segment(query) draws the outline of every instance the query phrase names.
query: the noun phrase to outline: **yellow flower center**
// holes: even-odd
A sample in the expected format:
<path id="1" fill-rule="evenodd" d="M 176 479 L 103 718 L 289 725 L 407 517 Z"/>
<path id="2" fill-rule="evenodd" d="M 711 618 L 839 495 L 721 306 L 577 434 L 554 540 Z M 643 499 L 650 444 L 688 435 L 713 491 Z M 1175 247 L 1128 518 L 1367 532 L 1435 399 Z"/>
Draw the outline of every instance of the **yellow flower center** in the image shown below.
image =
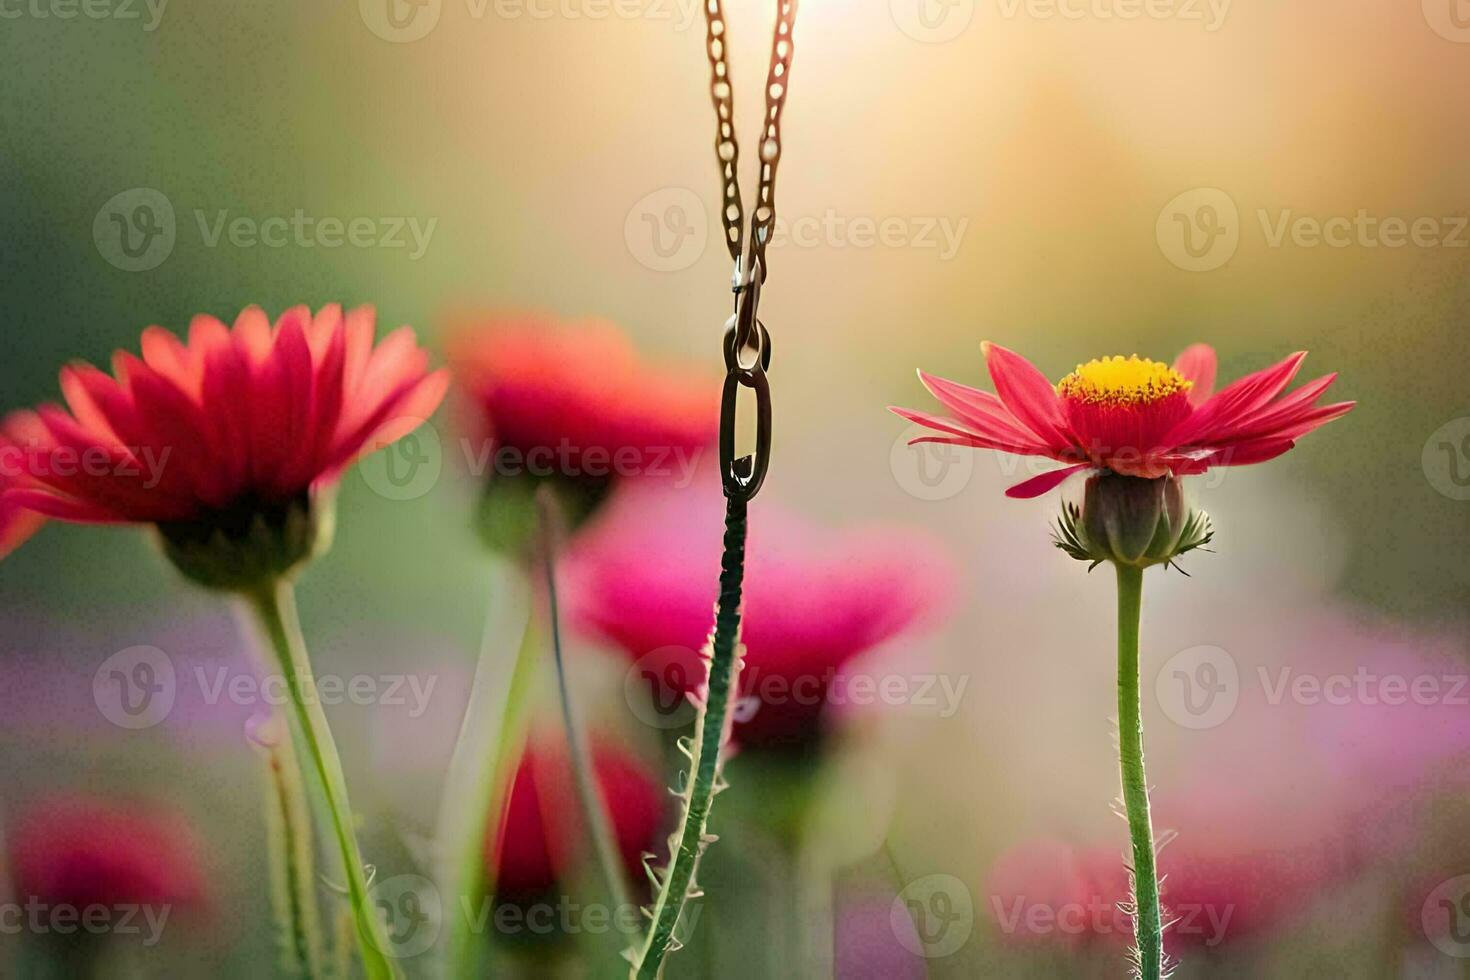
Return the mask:
<path id="1" fill-rule="evenodd" d="M 1120 355 L 1098 359 L 1081 364 L 1057 385 L 1058 394 L 1064 398 L 1075 399 L 1091 404 L 1114 405 L 1140 405 L 1154 403 L 1177 393 L 1187 392 L 1193 384 L 1169 365 L 1133 355 L 1126 358 Z"/>

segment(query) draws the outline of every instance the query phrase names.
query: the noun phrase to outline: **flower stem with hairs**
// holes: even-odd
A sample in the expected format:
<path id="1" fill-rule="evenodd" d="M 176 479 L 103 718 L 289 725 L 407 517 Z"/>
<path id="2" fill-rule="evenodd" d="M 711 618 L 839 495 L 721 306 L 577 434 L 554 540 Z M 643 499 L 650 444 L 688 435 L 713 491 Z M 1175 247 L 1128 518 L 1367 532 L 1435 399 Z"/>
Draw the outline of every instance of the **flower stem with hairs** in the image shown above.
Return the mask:
<path id="1" fill-rule="evenodd" d="M 288 681 L 287 687 L 296 724 L 291 727 L 302 756 L 309 760 L 324 795 L 345 870 L 348 896 L 353 911 L 360 955 L 366 975 L 373 980 L 399 977 L 398 971 L 384 953 L 391 948 L 382 923 L 370 901 L 364 863 L 354 833 L 352 810 L 340 759 L 321 704 L 308 694 L 315 684 L 296 608 L 293 585 L 286 579 L 280 579 L 246 595 Z"/>
<path id="2" fill-rule="evenodd" d="M 278 738 L 278 733 L 287 728 L 285 718 L 273 717 L 267 724 L 273 726 L 272 734 L 253 738 L 265 765 L 267 781 L 265 806 L 268 844 L 271 861 L 271 898 L 281 937 L 282 953 L 291 965 L 293 974 L 314 979 L 326 976 L 314 871 L 311 815 L 296 758 L 288 740 Z"/>
<path id="3" fill-rule="evenodd" d="M 1159 980 L 1163 965 L 1162 942 L 1162 922 L 1156 866 L 1156 856 L 1144 762 L 1139 675 L 1139 633 L 1143 568 L 1116 563 L 1118 599 L 1118 717 L 1120 762 L 1123 798 L 1132 843 L 1132 872 L 1134 891 L 1134 921 L 1139 973 L 1142 980 Z"/>
<path id="4" fill-rule="evenodd" d="M 705 830 L 714 796 L 723 788 L 721 750 L 730 733 L 729 704 L 738 677 L 742 655 L 739 642 L 746 531 L 746 501 L 732 496 L 727 501 L 726 528 L 715 627 L 706 650 L 709 661 L 707 689 L 701 701 L 696 726 L 696 740 L 689 745 L 691 766 L 682 795 L 684 807 L 680 826 L 670 838 L 671 862 L 658 881 L 659 886 L 652 915 L 652 925 L 641 950 L 632 955 L 634 980 L 652 980 L 660 976 L 664 958 L 681 944 L 674 935 L 686 902 L 700 894 L 695 878 L 697 864 L 706 847 L 716 839 Z"/>

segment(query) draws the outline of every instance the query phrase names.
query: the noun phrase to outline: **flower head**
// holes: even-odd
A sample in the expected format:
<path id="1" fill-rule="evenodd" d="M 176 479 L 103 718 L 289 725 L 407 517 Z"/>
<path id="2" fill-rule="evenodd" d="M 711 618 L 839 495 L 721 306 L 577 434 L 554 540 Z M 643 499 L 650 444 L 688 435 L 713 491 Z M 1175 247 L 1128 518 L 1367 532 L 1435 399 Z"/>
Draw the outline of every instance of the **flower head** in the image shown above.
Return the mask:
<path id="1" fill-rule="evenodd" d="M 198 843 L 190 825 L 177 813 L 84 796 L 61 796 L 43 799 L 21 811 L 10 831 L 8 847 L 16 889 L 21 896 L 55 906 L 82 908 L 94 905 L 115 906 L 120 904 L 185 906 L 202 904 L 206 898 L 205 877 L 199 865 Z"/>
<path id="2" fill-rule="evenodd" d="M 374 347 L 374 311 L 366 306 L 345 313 L 334 304 L 312 315 L 306 307 L 290 308 L 273 325 L 257 306 L 242 311 L 231 329 L 207 314 L 193 319 L 186 343 L 158 326 L 143 332 L 140 357 L 119 350 L 110 375 L 84 363 L 62 369 L 60 383 L 68 408 L 51 405 L 10 417 L 0 449 L 8 472 L 19 472 L 3 503 L 69 522 L 157 524 L 169 555 L 187 573 L 208 585 L 238 588 L 263 575 L 281 574 L 307 557 L 318 543 L 318 516 L 312 492 L 332 483 L 361 454 L 406 433 L 433 413 L 448 386 L 445 372 L 427 372 L 427 353 L 418 347 L 411 329 L 403 326 Z"/>
<path id="3" fill-rule="evenodd" d="M 745 747 L 806 743 L 821 733 L 826 705 L 847 700 L 832 688 L 849 680 L 843 674 L 853 660 L 906 632 L 941 607 L 953 590 L 954 571 L 941 546 L 904 531 L 876 528 L 838 533 L 819 531 L 779 508 L 767 507 L 750 527 L 741 640 L 745 646 L 735 737 Z M 629 489 L 612 504 L 607 518 L 575 543 L 561 569 L 568 623 L 612 644 L 656 681 L 655 694 L 663 703 L 697 691 L 705 678 L 706 661 L 698 655 L 709 633 L 715 583 L 695 571 L 719 568 L 722 500 L 717 479 L 681 488 L 665 483 L 645 483 Z"/>
<path id="4" fill-rule="evenodd" d="M 482 441 L 490 478 L 486 501 L 497 506 L 481 514 L 487 539 L 496 546 L 511 544 L 516 526 L 525 525 L 537 483 L 551 482 L 573 520 L 579 523 L 602 503 L 613 483 L 629 477 L 686 475 L 718 432 L 717 386 L 700 373 L 665 369 L 645 363 L 621 329 L 605 319 L 561 322 L 547 316 L 470 319 L 455 331 L 449 356 L 458 383 L 472 401 L 470 427 Z"/>
<path id="5" fill-rule="evenodd" d="M 1315 404 L 1337 376 L 1325 375 L 1283 396 L 1306 355 L 1302 351 L 1215 392 L 1216 354 L 1204 344 L 1192 345 L 1171 365 L 1137 357 L 1107 357 L 1081 364 L 1054 387 L 1030 362 L 1003 347 L 988 342 L 982 347 L 996 391 L 995 395 L 920 372 L 921 381 L 952 414 L 950 418 L 894 407 L 895 414 L 943 434 L 914 439 L 1050 458 L 1069 465 L 1022 482 L 1006 491 L 1009 497 L 1036 497 L 1058 486 L 1070 473 L 1089 468 L 1145 479 L 1201 473 L 1213 467 L 1265 462 L 1290 450 L 1301 436 L 1349 411 L 1355 403 Z"/>
<path id="6" fill-rule="evenodd" d="M 498 827 L 492 825 L 493 847 L 486 847 L 498 896 L 508 900 L 533 900 L 565 880 L 580 841 L 584 839 L 578 807 L 564 753 L 526 748 L 515 774 L 504 816 Z M 642 854 L 652 849 L 663 823 L 665 793 L 653 774 L 629 754 L 606 743 L 593 746 L 592 767 L 622 859 L 631 878 L 643 880 Z"/>

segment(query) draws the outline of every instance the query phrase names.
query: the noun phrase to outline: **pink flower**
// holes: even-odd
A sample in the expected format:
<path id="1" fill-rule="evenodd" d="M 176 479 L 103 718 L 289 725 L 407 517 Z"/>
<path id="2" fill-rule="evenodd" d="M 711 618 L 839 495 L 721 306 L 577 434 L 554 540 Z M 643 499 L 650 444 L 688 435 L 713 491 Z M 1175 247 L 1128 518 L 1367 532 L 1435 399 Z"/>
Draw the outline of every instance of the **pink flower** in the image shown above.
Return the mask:
<path id="1" fill-rule="evenodd" d="M 586 837 L 564 752 L 528 749 L 517 768 L 504 818 L 494 829 L 494 849 L 487 847 L 487 860 L 495 860 L 494 877 L 497 894 L 510 899 L 534 898 L 564 881 L 576 852 L 583 847 Z M 635 882 L 643 882 L 642 854 L 653 849 L 663 824 L 666 794 L 652 773 L 633 756 L 603 743 L 592 748 L 592 766 L 627 872 Z"/>
<path id="2" fill-rule="evenodd" d="M 21 416 L 17 413 L 0 420 L 0 560 L 12 552 L 33 534 L 44 522 L 43 516 L 6 498 L 5 491 L 16 485 L 24 474 L 24 467 L 16 465 L 19 449 L 5 439 L 4 433 L 14 426 L 23 425 Z"/>
<path id="3" fill-rule="evenodd" d="M 32 899 L 51 905 L 83 909 L 91 905 L 200 906 L 206 899 L 205 879 L 199 864 L 199 846 L 191 825 L 178 813 L 82 796 L 57 796 L 40 801 L 21 811 L 9 833 L 9 852 L 16 889 L 22 901 Z"/>
<path id="4" fill-rule="evenodd" d="M 907 531 L 873 529 L 821 533 L 774 506 L 764 504 L 759 519 L 750 521 L 742 638 L 746 648 L 740 692 L 756 699 L 737 709 L 736 739 L 747 745 L 800 741 L 816 735 L 824 706 L 851 660 L 907 631 L 950 596 L 955 573 L 938 545 Z M 682 489 L 665 482 L 642 483 L 615 498 L 604 520 L 576 542 L 562 567 L 568 621 L 574 627 L 616 645 L 631 660 L 652 666 L 664 697 L 694 692 L 704 679 L 705 663 L 696 653 L 706 642 L 715 595 L 712 572 L 720 566 L 722 499 L 717 479 L 707 479 Z"/>
<path id="5" fill-rule="evenodd" d="M 1355 403 L 1315 404 L 1337 376 L 1329 373 L 1280 398 L 1307 355 L 1301 351 L 1266 369 L 1252 373 L 1214 394 L 1217 355 L 1203 343 L 1191 346 L 1170 366 L 1135 356 L 1103 358 L 1081 365 L 1054 387 L 1027 359 L 988 341 L 982 347 L 997 394 L 992 394 L 919 372 L 921 381 L 954 417 L 945 417 L 899 408 L 890 409 L 901 417 L 944 434 L 915 439 L 1054 459 L 1069 465 L 1010 487 L 1008 497 L 1036 497 L 1056 487 L 1070 474 L 1089 467 L 1142 478 L 1198 474 L 1214 467 L 1265 462 L 1290 450 L 1298 438 L 1349 411 Z"/>
<path id="6" fill-rule="evenodd" d="M 537 475 L 593 478 L 639 474 L 664 467 L 673 474 L 716 438 L 718 419 L 717 385 L 697 372 L 654 367 L 643 360 L 624 333 L 610 321 L 595 319 L 561 322 L 542 314 L 498 317 L 462 317 L 450 346 L 450 358 L 459 386 L 471 397 L 476 417 L 471 424 L 500 453 L 514 453 L 514 459 L 495 459 L 496 464 Z"/>
<path id="7" fill-rule="evenodd" d="M 142 333 L 142 358 L 120 351 L 114 356 L 112 376 L 83 363 L 62 369 L 60 382 L 69 410 L 50 405 L 11 417 L 5 428 L 7 470 L 22 467 L 22 482 L 5 493 L 5 502 L 63 520 L 87 523 L 172 523 L 219 520 L 289 501 L 336 478 L 359 454 L 426 419 L 440 402 L 449 380 L 443 372 L 427 373 L 427 356 L 405 326 L 374 347 L 374 311 L 365 306 L 346 313 L 333 304 L 313 316 L 306 307 L 293 307 L 273 325 L 257 306 L 242 311 L 231 330 L 212 316 L 200 315 L 191 322 L 187 344 L 159 326 Z"/>

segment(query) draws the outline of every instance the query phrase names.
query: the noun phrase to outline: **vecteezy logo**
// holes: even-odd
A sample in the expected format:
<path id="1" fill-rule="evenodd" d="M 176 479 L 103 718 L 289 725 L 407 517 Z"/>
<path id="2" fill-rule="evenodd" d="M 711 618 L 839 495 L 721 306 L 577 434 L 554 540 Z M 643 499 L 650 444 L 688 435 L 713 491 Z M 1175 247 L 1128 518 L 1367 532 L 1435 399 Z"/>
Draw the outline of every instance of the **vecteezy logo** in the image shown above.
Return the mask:
<path id="1" fill-rule="evenodd" d="M 631 208 L 625 220 L 624 234 L 627 247 L 637 262 L 654 271 L 673 272 L 689 268 L 702 256 L 707 243 L 708 222 L 702 201 L 696 193 L 686 188 L 664 188 L 646 195 Z"/>
<path id="2" fill-rule="evenodd" d="M 110 198 L 99 210 L 94 218 L 93 237 L 99 252 L 106 261 L 123 271 L 138 272 L 150 270 L 162 264 L 172 252 L 176 239 L 176 224 L 174 210 L 168 198 L 156 189 L 140 187 L 123 191 Z"/>
<path id="3" fill-rule="evenodd" d="M 911 440 L 920 436 L 932 436 L 934 432 L 912 424 L 893 443 L 890 453 L 890 469 L 900 487 L 912 496 L 922 501 L 939 501 L 954 497 L 967 487 L 972 477 L 976 454 L 968 448 L 941 443 L 929 442 L 910 445 Z"/>
<path id="4" fill-rule="evenodd" d="M 895 898 L 890 908 L 890 927 L 896 939 L 912 953 L 930 959 L 949 956 L 961 948 L 969 939 L 974 927 L 974 906 L 970 891 L 959 878 L 945 874 L 931 874 L 909 883 Z"/>
<path id="5" fill-rule="evenodd" d="M 1427 23 L 1440 36 L 1457 43 L 1470 43 L 1470 0 L 1422 0 L 1423 13 Z"/>
<path id="6" fill-rule="evenodd" d="M 422 419 L 407 417 L 393 421 L 368 448 L 369 455 L 365 457 L 360 466 L 364 481 L 379 495 L 389 500 L 404 501 L 418 498 L 426 494 L 437 484 L 443 468 L 442 443 L 433 425 Z"/>
<path id="7" fill-rule="evenodd" d="M 1240 685 L 1238 667 L 1229 653 L 1220 647 L 1203 645 L 1181 650 L 1166 661 L 1156 677 L 1156 697 L 1165 714 L 1178 725 L 1192 729 L 1216 728 L 1231 716 L 1238 702 Z"/>
<path id="8" fill-rule="evenodd" d="M 1470 500 L 1470 417 L 1461 417 L 1448 422 L 1433 433 L 1425 443 L 1421 459 L 1423 470 L 1431 486 L 1443 496 L 1460 501 Z"/>
<path id="9" fill-rule="evenodd" d="M 967 29 L 975 15 L 975 0 L 890 0 L 890 11 L 895 23 L 904 34 L 916 40 L 926 43 L 943 43 L 954 39 Z"/>
<path id="10" fill-rule="evenodd" d="M 1426 938 L 1445 955 L 1456 958 L 1470 958 L 1470 875 L 1462 875 L 1443 882 L 1430 892 L 1421 906 L 1421 922 Z"/>
<path id="11" fill-rule="evenodd" d="M 699 660 L 694 651 L 682 646 L 665 646 L 650 652 L 639 658 L 629 667 L 624 678 L 624 695 L 629 708 L 638 719 L 653 728 L 665 730 L 681 728 L 692 724 L 697 712 L 683 692 L 693 690 L 700 679 L 695 673 Z"/>
<path id="12" fill-rule="evenodd" d="M 360 17 L 372 33 L 385 40 L 397 43 L 409 43 L 423 38 L 436 27 L 442 11 L 442 0 L 359 0 Z"/>
<path id="13" fill-rule="evenodd" d="M 1205 187 L 1187 191 L 1175 197 L 1161 210 L 1156 223 L 1156 240 L 1163 254 L 1174 265 L 1187 271 L 1202 272 L 1220 268 L 1232 258 L 1239 244 L 1240 226 L 1238 211 L 1232 198 L 1222 190 Z"/>
<path id="14" fill-rule="evenodd" d="M 389 948 L 381 950 L 385 955 L 396 958 L 412 957 L 427 951 L 437 940 L 442 927 L 443 911 L 441 898 L 435 885 L 423 876 L 407 874 L 385 879 L 372 887 L 368 898 L 382 921 Z"/>
<path id="15" fill-rule="evenodd" d="M 92 683 L 94 702 L 103 716 L 118 727 L 137 730 L 152 727 L 166 718 L 173 707 L 177 690 L 175 670 L 169 656 L 156 647 L 141 645 L 124 649 L 109 656 L 95 672 Z"/>

